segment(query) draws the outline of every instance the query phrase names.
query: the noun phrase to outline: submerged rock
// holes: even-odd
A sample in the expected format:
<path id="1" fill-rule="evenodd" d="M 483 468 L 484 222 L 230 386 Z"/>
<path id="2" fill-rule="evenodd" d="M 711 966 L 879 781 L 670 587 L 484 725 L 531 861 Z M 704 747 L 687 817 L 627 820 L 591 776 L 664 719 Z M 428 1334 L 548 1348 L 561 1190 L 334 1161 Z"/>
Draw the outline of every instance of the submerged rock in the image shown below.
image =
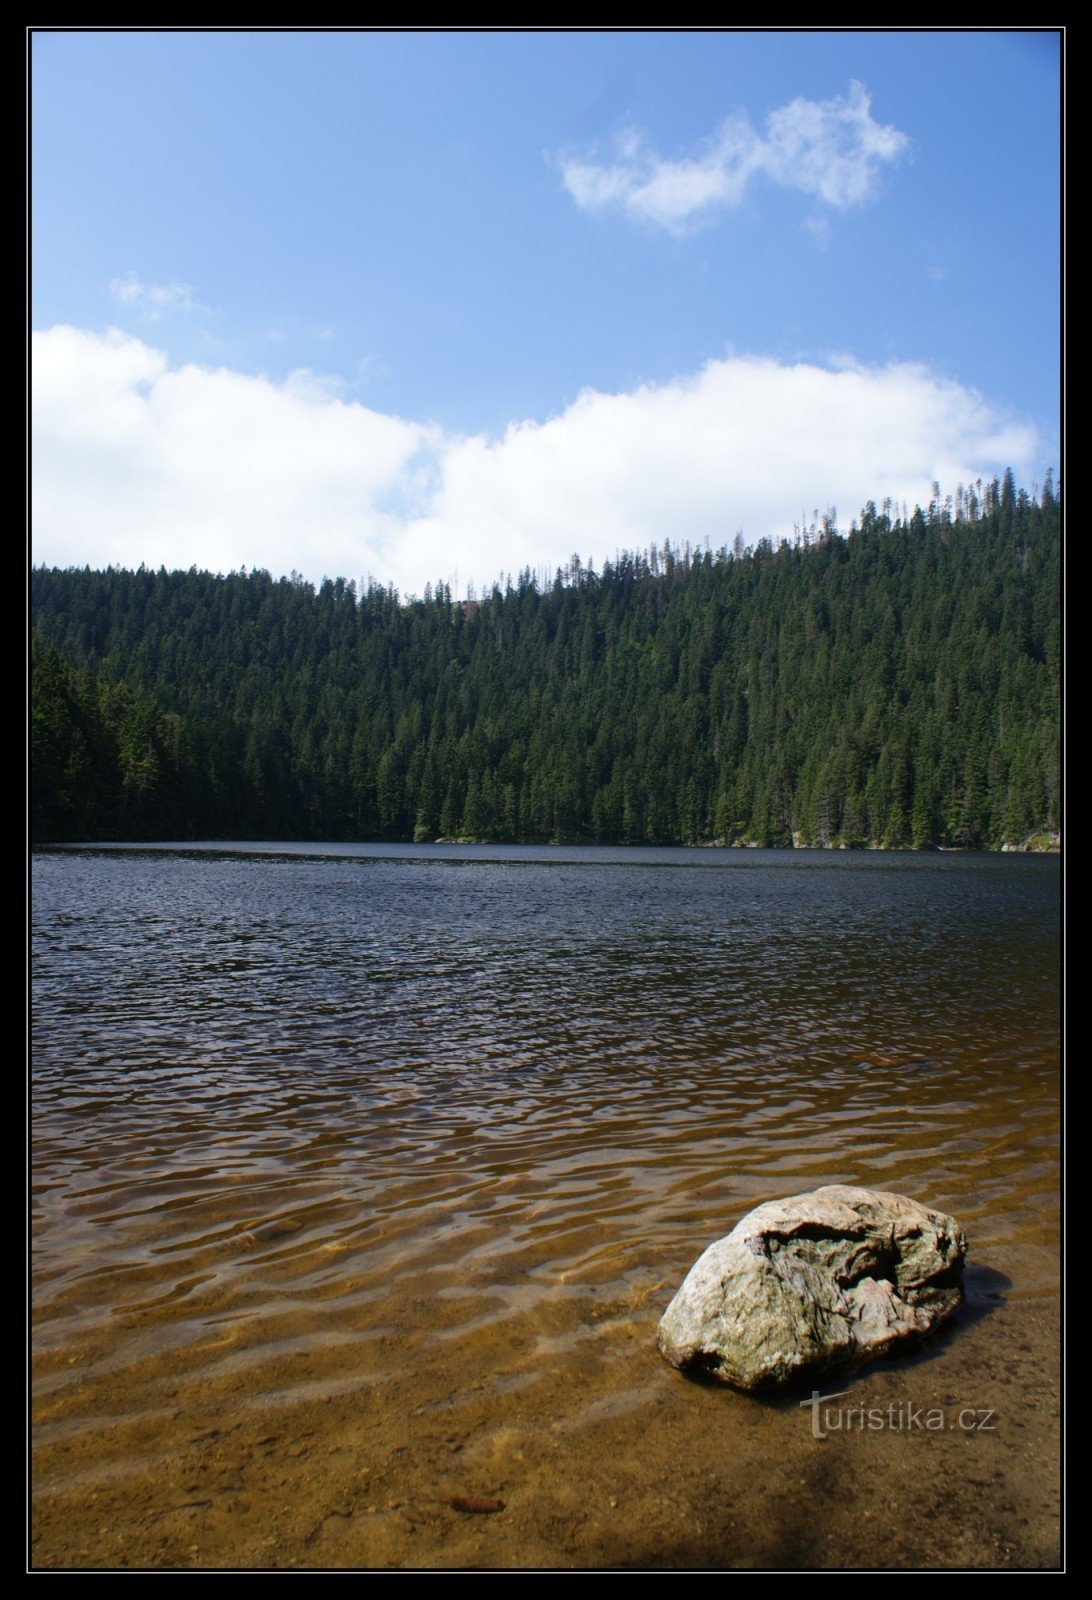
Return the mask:
<path id="1" fill-rule="evenodd" d="M 745 1390 L 772 1389 L 813 1378 L 830 1369 L 861 1366 L 925 1335 L 949 1317 L 961 1303 L 966 1238 L 957 1221 L 903 1196 L 839 1184 L 759 1205 L 699 1257 L 659 1322 L 658 1349 L 673 1366 L 696 1370 Z"/>

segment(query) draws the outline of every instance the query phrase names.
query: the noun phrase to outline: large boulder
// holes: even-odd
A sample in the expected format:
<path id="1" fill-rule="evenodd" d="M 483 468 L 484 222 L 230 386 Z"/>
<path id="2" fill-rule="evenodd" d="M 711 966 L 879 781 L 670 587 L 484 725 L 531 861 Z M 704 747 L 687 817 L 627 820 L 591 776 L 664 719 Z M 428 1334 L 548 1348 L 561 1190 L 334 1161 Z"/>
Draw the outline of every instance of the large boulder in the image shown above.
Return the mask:
<path id="1" fill-rule="evenodd" d="M 830 1369 L 858 1367 L 922 1337 L 952 1315 L 963 1300 L 962 1276 L 967 1240 L 957 1221 L 901 1195 L 834 1185 L 760 1205 L 700 1256 L 659 1322 L 658 1347 L 668 1362 L 748 1391 L 773 1389 L 816 1378 Z"/>

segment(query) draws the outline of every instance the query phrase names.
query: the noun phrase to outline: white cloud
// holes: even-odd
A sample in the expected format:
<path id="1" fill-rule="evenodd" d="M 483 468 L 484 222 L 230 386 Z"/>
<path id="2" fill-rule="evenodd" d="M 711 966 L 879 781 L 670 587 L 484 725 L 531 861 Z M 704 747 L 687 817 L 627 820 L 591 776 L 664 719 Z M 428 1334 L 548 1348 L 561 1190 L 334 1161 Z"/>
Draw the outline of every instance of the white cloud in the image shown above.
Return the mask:
<path id="1" fill-rule="evenodd" d="M 329 382 L 303 371 L 280 383 L 219 368 L 170 365 L 163 353 L 116 330 L 102 336 L 60 326 L 33 337 L 34 559 L 51 564 L 239 568 L 353 577 L 369 571 L 409 594 L 454 571 L 488 585 L 500 572 L 563 564 L 574 550 L 599 565 L 618 549 L 709 539 L 716 549 L 742 527 L 748 540 L 788 535 L 801 512 L 834 504 L 846 524 L 868 498 L 926 503 L 935 478 L 945 491 L 1012 466 L 1019 482 L 1043 472 L 1042 445 L 1032 428 L 1006 419 L 974 392 L 917 364 L 861 367 L 842 355 L 832 367 L 737 356 L 712 362 L 692 376 L 615 395 L 586 390 L 556 418 L 513 423 L 499 439 L 458 436 L 346 402 Z"/>
<path id="2" fill-rule="evenodd" d="M 166 315 L 174 313 L 198 313 L 208 310 L 197 299 L 191 286 L 176 282 L 165 284 L 145 284 L 131 271 L 124 276 L 110 281 L 110 294 L 116 303 L 136 309 L 148 321 L 160 321 Z"/>
<path id="3" fill-rule="evenodd" d="M 1037 457 L 1034 430 L 1005 422 L 975 394 L 916 365 L 833 370 L 808 364 L 785 365 L 753 357 L 711 362 L 694 377 L 615 396 L 587 390 L 562 415 L 543 424 L 515 424 L 495 444 L 479 437 L 455 442 L 446 450 L 441 487 L 428 515 L 407 527 L 405 552 L 456 549 L 460 571 L 491 578 L 499 566 L 562 562 L 573 550 L 601 561 L 618 549 L 707 539 L 718 549 L 742 526 L 748 540 L 789 535 L 802 510 L 836 505 L 846 525 L 868 498 L 927 503 L 935 477 L 948 489 L 1011 465 L 1025 482 Z"/>
<path id="4" fill-rule="evenodd" d="M 296 399 L 309 403 L 318 403 L 343 398 L 347 388 L 345 381 L 337 376 L 318 373 L 307 366 L 291 370 L 281 385 L 283 392 Z"/>
<path id="5" fill-rule="evenodd" d="M 869 95 L 860 83 L 853 81 L 847 96 L 819 102 L 799 98 L 769 114 L 765 136 L 758 134 L 743 111 L 730 116 L 696 154 L 672 160 L 647 147 L 641 135 L 630 128 L 619 138 L 615 161 L 604 164 L 573 158 L 562 162 L 563 183 L 580 207 L 592 211 L 617 209 L 680 234 L 717 210 L 740 205 L 753 178 L 760 174 L 782 186 L 801 191 L 840 211 L 863 203 L 875 196 L 882 166 L 897 159 L 909 147 L 907 136 L 891 126 L 881 126 L 871 116 Z"/>
<path id="6" fill-rule="evenodd" d="M 400 524 L 380 508 L 383 496 L 408 478 L 415 456 L 440 436 L 433 430 L 341 401 L 313 374 L 298 371 L 282 384 L 221 368 L 187 365 L 173 370 L 163 353 L 115 330 L 100 336 L 69 327 L 33 335 L 33 518 L 35 555 L 52 563 L 196 566 L 225 571 L 243 565 L 357 577 Z"/>

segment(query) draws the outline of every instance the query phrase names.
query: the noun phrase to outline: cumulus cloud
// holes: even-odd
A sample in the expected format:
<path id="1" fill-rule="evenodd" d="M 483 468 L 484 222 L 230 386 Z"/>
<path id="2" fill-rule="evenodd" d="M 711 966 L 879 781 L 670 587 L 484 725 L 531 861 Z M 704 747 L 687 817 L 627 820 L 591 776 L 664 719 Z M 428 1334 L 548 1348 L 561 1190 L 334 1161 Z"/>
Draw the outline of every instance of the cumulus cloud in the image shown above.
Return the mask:
<path id="1" fill-rule="evenodd" d="M 1005 418 L 974 392 L 919 365 L 859 366 L 843 356 L 835 367 L 740 356 L 711 362 L 691 376 L 614 395 L 588 390 L 551 420 L 514 422 L 499 438 L 459 436 L 345 401 L 314 374 L 297 372 L 281 383 L 220 368 L 171 365 L 162 352 L 116 331 L 102 335 L 61 326 L 33 337 L 33 515 L 35 560 L 56 564 L 239 568 L 353 577 L 369 571 L 409 594 L 454 571 L 488 585 L 500 572 L 564 564 L 574 551 L 598 565 L 622 548 L 708 540 L 717 549 L 742 528 L 748 541 L 790 534 L 802 511 L 836 505 L 846 523 L 868 498 L 926 503 L 935 479 L 947 490 L 1012 466 L 1020 482 L 1043 468 L 1034 429 Z"/>
<path id="2" fill-rule="evenodd" d="M 934 478 L 949 489 L 1012 464 L 1017 474 L 1030 471 L 1037 445 L 1033 429 L 1006 422 L 975 394 L 916 365 L 829 368 L 752 358 L 713 361 L 691 378 L 614 395 L 586 391 L 562 415 L 543 424 L 517 423 L 497 442 L 474 438 L 452 442 L 444 455 L 442 480 L 429 514 L 406 527 L 407 549 L 458 549 L 460 569 L 491 575 L 509 549 L 521 550 L 532 564 L 548 552 L 553 565 L 573 551 L 602 558 L 617 549 L 688 540 L 720 548 L 742 526 L 748 540 L 789 535 L 802 510 L 837 505 L 846 523 L 868 498 L 927 503 Z"/>
<path id="3" fill-rule="evenodd" d="M 440 443 L 435 430 L 345 402 L 312 373 L 297 371 L 282 383 L 225 369 L 188 365 L 172 370 L 164 353 L 114 329 L 102 336 L 63 326 L 33 336 L 33 523 L 36 555 L 53 563 L 196 566 L 219 570 L 258 565 L 277 571 L 358 575 L 402 523 L 380 507 L 391 486 L 412 484 L 413 462 L 422 449 Z"/>
<path id="4" fill-rule="evenodd" d="M 901 156 L 909 146 L 908 137 L 892 126 L 882 126 L 871 117 L 871 98 L 860 83 L 853 81 L 846 96 L 819 102 L 798 98 L 768 115 L 765 134 L 758 134 L 743 111 L 728 117 L 696 154 L 669 160 L 647 146 L 641 134 L 631 128 L 620 137 L 614 160 L 604 164 L 583 158 L 562 161 L 563 184 L 579 205 L 590 211 L 617 210 L 680 234 L 717 211 L 740 205 L 752 180 L 760 175 L 784 187 L 798 189 L 837 211 L 862 204 L 875 196 L 882 167 Z"/>
<path id="5" fill-rule="evenodd" d="M 183 283 L 149 284 L 142 282 L 135 273 L 131 272 L 122 277 L 112 279 L 110 285 L 111 298 L 118 304 L 136 309 L 147 321 L 160 321 L 166 315 L 174 313 L 198 313 L 208 310 L 197 299 L 191 286 Z"/>

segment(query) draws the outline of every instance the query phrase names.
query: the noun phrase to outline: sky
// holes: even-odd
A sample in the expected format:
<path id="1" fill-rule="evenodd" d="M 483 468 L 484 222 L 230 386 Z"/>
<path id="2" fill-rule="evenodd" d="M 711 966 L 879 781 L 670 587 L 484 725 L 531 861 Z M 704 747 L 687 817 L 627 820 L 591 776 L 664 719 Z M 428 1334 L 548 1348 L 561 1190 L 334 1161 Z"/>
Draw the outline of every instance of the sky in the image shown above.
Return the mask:
<path id="1" fill-rule="evenodd" d="M 50 565 L 247 569 L 392 582 L 405 597 L 443 580 L 463 595 L 525 568 L 549 574 L 574 554 L 598 568 L 620 550 L 790 537 L 818 511 L 846 528 L 868 499 L 915 505 L 1011 469 L 1031 493 L 1060 462 L 1061 43 L 1057 31 L 505 32 L 56 31 L 30 33 L 32 559 Z"/>

